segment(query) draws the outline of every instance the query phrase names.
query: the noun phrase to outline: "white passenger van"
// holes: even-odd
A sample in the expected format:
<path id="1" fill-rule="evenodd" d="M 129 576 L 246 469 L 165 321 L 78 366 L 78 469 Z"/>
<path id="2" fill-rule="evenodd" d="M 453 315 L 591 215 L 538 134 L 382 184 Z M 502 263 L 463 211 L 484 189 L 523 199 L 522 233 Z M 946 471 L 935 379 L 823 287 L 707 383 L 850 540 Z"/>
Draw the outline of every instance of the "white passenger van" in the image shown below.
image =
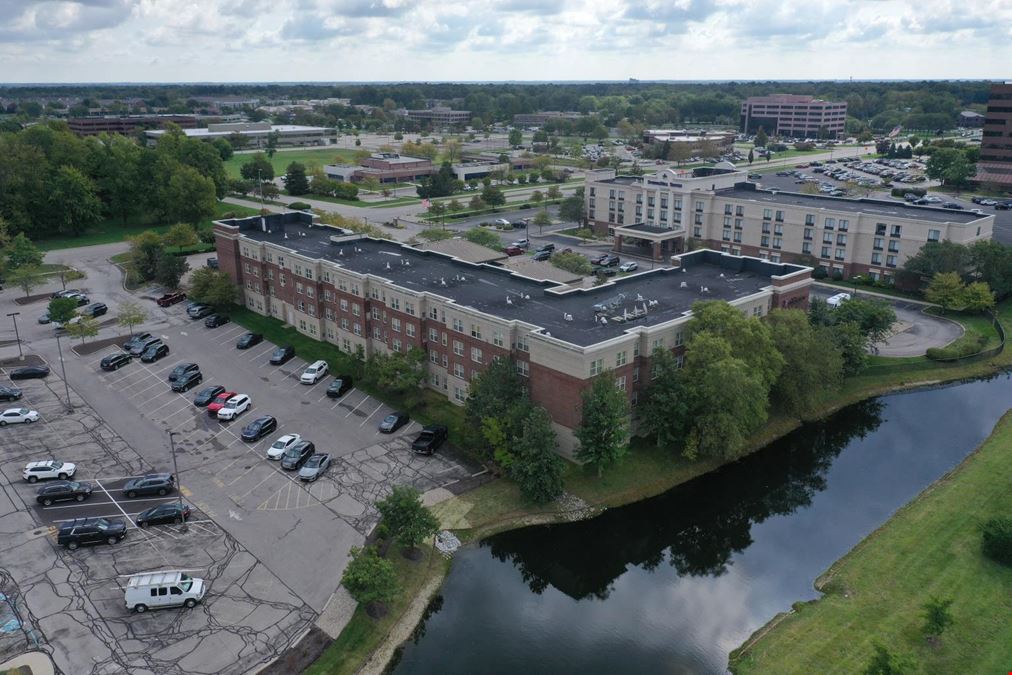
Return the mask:
<path id="1" fill-rule="evenodd" d="M 126 607 L 140 613 L 156 608 L 183 606 L 191 609 L 204 598 L 205 587 L 204 580 L 193 578 L 179 570 L 168 570 L 129 575 L 125 594 Z"/>
<path id="2" fill-rule="evenodd" d="M 831 307 L 836 308 L 845 302 L 851 299 L 851 294 L 841 292 L 830 297 L 826 300 L 826 304 Z"/>

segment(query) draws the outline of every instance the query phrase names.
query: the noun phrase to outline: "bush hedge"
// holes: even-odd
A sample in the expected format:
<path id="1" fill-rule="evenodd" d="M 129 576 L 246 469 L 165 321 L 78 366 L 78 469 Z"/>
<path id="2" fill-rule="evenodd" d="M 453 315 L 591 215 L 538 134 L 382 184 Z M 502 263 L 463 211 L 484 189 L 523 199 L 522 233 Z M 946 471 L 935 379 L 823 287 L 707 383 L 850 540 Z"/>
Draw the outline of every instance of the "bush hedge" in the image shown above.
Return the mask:
<path id="1" fill-rule="evenodd" d="M 288 204 L 288 208 L 295 210 L 302 211 L 308 211 L 312 209 L 311 205 L 307 203 L 298 201 L 295 201 Z"/>
<path id="2" fill-rule="evenodd" d="M 943 348 L 929 348 L 926 352 L 926 358 L 933 360 L 952 360 L 967 357 L 978 353 L 983 350 L 989 338 L 981 334 L 971 338 L 967 337 L 960 340 L 953 344 Z"/>
<path id="3" fill-rule="evenodd" d="M 983 525 L 982 532 L 982 550 L 985 555 L 995 561 L 1002 564 L 1012 566 L 1012 518 L 992 518 Z"/>

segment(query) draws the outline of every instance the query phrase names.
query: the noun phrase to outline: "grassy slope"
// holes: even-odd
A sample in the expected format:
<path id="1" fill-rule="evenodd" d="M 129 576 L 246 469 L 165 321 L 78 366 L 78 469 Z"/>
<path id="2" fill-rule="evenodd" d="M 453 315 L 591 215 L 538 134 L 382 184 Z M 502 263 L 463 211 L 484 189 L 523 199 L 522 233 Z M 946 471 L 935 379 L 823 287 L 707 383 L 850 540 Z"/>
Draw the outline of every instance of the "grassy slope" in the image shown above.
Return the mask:
<path id="1" fill-rule="evenodd" d="M 304 164 L 308 170 L 314 166 L 323 166 L 327 164 L 344 163 L 352 162 L 356 150 L 336 148 L 312 148 L 303 150 L 277 151 L 270 160 L 276 176 L 283 175 L 288 165 L 293 162 L 298 162 Z M 229 160 L 224 163 L 226 172 L 230 178 L 241 178 L 240 167 L 252 158 L 252 153 L 233 154 Z"/>
<path id="2" fill-rule="evenodd" d="M 1012 413 L 1007 413 L 988 440 L 959 467 L 924 492 L 837 563 L 816 583 L 827 594 L 817 601 L 804 604 L 732 660 L 736 673 L 859 673 L 872 655 L 874 640 L 914 658 L 919 673 L 1005 673 L 1012 662 L 1012 570 L 982 557 L 978 526 L 990 517 L 1012 513 Z M 929 644 L 920 633 L 922 605 L 932 596 L 955 599 L 951 609 L 955 621 L 936 646 Z"/>
<path id="3" fill-rule="evenodd" d="M 76 237 L 56 237 L 40 240 L 35 243 L 44 251 L 112 243 L 125 240 L 127 237 L 149 229 L 159 232 L 165 232 L 172 224 L 152 224 L 149 220 L 141 219 L 123 223 L 118 219 L 109 219 L 81 235 Z M 230 212 L 240 215 L 252 215 L 257 213 L 255 209 L 220 202 L 216 202 L 215 213 L 214 217 L 198 224 L 198 229 L 210 228 L 212 219 L 217 219 Z"/>

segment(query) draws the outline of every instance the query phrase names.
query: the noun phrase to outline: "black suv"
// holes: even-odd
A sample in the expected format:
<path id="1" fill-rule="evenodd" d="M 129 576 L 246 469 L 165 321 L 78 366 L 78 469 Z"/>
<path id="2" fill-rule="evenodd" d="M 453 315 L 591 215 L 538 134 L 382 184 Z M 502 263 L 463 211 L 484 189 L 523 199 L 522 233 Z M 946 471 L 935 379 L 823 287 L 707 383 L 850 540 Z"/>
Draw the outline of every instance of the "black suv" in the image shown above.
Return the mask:
<path id="1" fill-rule="evenodd" d="M 113 371 L 131 362 L 133 357 L 128 354 L 120 352 L 115 354 L 110 355 L 103 358 L 100 363 L 100 368 L 104 371 Z"/>
<path id="2" fill-rule="evenodd" d="M 300 441 L 288 449 L 282 457 L 281 464 L 282 468 L 286 470 L 298 470 L 315 452 L 315 445 L 310 441 Z"/>
<path id="3" fill-rule="evenodd" d="M 175 489 L 175 483 L 173 474 L 149 474 L 142 477 L 131 479 L 123 486 L 123 493 L 130 499 L 140 496 L 151 495 L 164 496 Z"/>
<path id="4" fill-rule="evenodd" d="M 57 537 L 57 543 L 71 550 L 76 550 L 79 546 L 103 542 L 112 545 L 117 543 L 126 537 L 127 531 L 125 522 L 121 519 L 116 518 L 110 519 L 99 517 L 92 517 L 88 518 L 77 518 L 60 526 Z"/>
<path id="5" fill-rule="evenodd" d="M 417 454 L 431 455 L 446 441 L 448 432 L 447 427 L 440 425 L 426 426 L 412 444 L 413 451 Z"/>
<path id="6" fill-rule="evenodd" d="M 173 392 L 185 392 L 202 382 L 202 374 L 199 370 L 195 372 L 188 372 L 170 384 L 171 388 Z"/>
<path id="7" fill-rule="evenodd" d="M 541 252 L 546 251 L 550 253 L 554 252 L 556 247 L 553 243 L 545 243 L 537 248 L 535 252 Z"/>
<path id="8" fill-rule="evenodd" d="M 161 359 L 169 354 L 169 346 L 163 343 L 158 343 L 148 347 L 141 356 L 141 361 L 147 363 L 152 363 Z"/>
<path id="9" fill-rule="evenodd" d="M 177 364 L 170 373 L 168 377 L 168 382 L 173 382 L 190 373 L 199 372 L 199 365 L 194 363 L 184 362 Z"/>
<path id="10" fill-rule="evenodd" d="M 225 387 L 220 385 L 212 385 L 199 391 L 195 397 L 193 402 L 196 407 L 205 407 L 220 394 L 226 391 Z"/>
<path id="11" fill-rule="evenodd" d="M 20 400 L 23 394 L 21 389 L 13 387 L 0 386 L 0 401 L 5 402 Z"/>
<path id="12" fill-rule="evenodd" d="M 152 334 L 145 332 L 133 336 L 126 342 L 122 344 L 122 348 L 126 351 L 130 351 L 132 347 L 136 344 L 152 338 Z"/>
<path id="13" fill-rule="evenodd" d="M 106 314 L 108 312 L 108 308 L 106 304 L 99 302 L 90 304 L 81 311 L 82 315 L 89 316 L 93 318 Z"/>
<path id="14" fill-rule="evenodd" d="M 230 322 L 230 318 L 226 315 L 220 314 L 211 314 L 210 316 L 206 317 L 204 323 L 206 328 L 216 328 Z"/>
<path id="15" fill-rule="evenodd" d="M 332 381 L 326 391 L 326 396 L 330 398 L 339 398 L 345 394 L 348 391 L 353 388 L 353 381 L 350 376 L 342 375 Z"/>
<path id="16" fill-rule="evenodd" d="M 620 265 L 620 258 L 616 255 L 608 254 L 599 259 L 599 265 L 607 267 L 612 267 Z"/>
<path id="17" fill-rule="evenodd" d="M 281 365 L 292 359 L 295 355 L 295 350 L 293 346 L 289 345 L 284 345 L 276 348 L 272 353 L 270 360 L 270 365 Z"/>
<path id="18" fill-rule="evenodd" d="M 134 341 L 128 350 L 129 353 L 133 356 L 141 356 L 150 346 L 161 343 L 161 338 L 150 336 L 143 340 Z"/>
<path id="19" fill-rule="evenodd" d="M 241 435 L 242 441 L 253 442 L 257 441 L 277 429 L 277 422 L 275 418 L 271 416 L 263 416 L 254 420 L 248 424 L 242 429 Z"/>
<path id="20" fill-rule="evenodd" d="M 45 506 L 49 506 L 54 503 L 60 501 L 67 501 L 74 500 L 79 502 L 83 501 L 91 496 L 93 491 L 93 487 L 90 483 L 73 481 L 61 481 L 43 487 L 38 490 L 37 497 L 37 502 Z"/>
<path id="21" fill-rule="evenodd" d="M 247 349 L 263 341 L 263 337 L 261 334 L 251 333 L 246 333 L 241 336 L 237 342 L 236 347 L 241 350 Z"/>

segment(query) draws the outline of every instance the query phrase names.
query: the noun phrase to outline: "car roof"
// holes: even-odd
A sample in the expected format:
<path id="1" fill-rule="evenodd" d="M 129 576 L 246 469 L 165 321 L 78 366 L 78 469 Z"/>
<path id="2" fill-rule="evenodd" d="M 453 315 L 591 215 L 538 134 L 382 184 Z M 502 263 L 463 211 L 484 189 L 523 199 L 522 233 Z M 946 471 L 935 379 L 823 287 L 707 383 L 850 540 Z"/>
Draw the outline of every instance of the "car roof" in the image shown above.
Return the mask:
<path id="1" fill-rule="evenodd" d="M 257 418 L 252 421 L 251 424 L 264 423 L 275 419 L 272 417 L 274 416 L 266 415 Z"/>
<path id="2" fill-rule="evenodd" d="M 237 393 L 228 399 L 229 401 L 236 400 L 240 400 L 244 398 L 249 398 L 248 395 L 242 394 Z"/>
<path id="3" fill-rule="evenodd" d="M 52 465 L 52 464 L 56 463 L 56 460 L 42 460 L 40 461 L 36 461 L 30 462 L 26 464 L 26 469 Z"/>

